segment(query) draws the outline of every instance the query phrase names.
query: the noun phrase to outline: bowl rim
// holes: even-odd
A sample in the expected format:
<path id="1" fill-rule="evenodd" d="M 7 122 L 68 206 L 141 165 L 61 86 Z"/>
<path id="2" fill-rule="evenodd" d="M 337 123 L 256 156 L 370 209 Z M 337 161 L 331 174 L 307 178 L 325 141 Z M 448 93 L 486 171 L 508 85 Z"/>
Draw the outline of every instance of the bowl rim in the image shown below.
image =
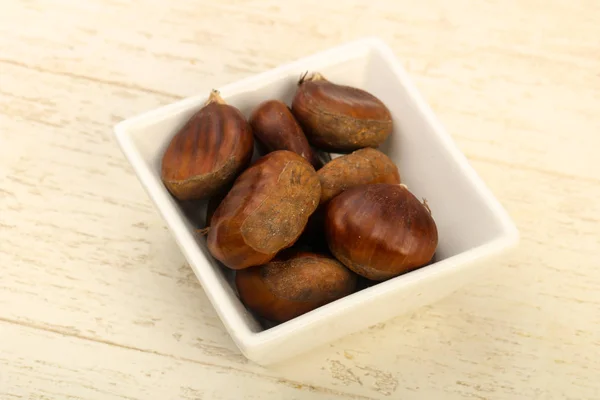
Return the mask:
<path id="1" fill-rule="evenodd" d="M 122 151 L 132 166 L 137 177 L 169 229 L 202 286 L 208 298 L 228 332 L 242 352 L 246 354 L 282 337 L 305 330 L 332 314 L 340 314 L 356 305 L 412 285 L 432 275 L 452 274 L 457 266 L 496 255 L 516 246 L 519 241 L 519 232 L 511 217 L 474 169 L 436 116 L 388 45 L 381 38 L 369 36 L 314 53 L 265 71 L 222 86 L 218 89 L 223 99 L 256 86 L 262 86 L 280 76 L 297 70 L 303 65 L 322 58 L 336 57 L 340 60 L 356 58 L 356 53 L 376 51 L 392 70 L 416 105 L 416 109 L 431 127 L 439 142 L 455 162 L 459 173 L 465 176 L 500 224 L 500 234 L 495 238 L 479 246 L 460 253 L 352 294 L 276 326 L 258 331 L 253 331 L 232 302 L 231 294 L 221 285 L 215 271 L 199 248 L 192 234 L 178 221 L 179 217 L 165 199 L 168 194 L 165 188 L 153 177 L 132 138 L 131 131 L 142 129 L 157 123 L 166 118 L 204 102 L 208 95 L 194 95 L 125 119 L 114 126 L 114 134 Z"/>

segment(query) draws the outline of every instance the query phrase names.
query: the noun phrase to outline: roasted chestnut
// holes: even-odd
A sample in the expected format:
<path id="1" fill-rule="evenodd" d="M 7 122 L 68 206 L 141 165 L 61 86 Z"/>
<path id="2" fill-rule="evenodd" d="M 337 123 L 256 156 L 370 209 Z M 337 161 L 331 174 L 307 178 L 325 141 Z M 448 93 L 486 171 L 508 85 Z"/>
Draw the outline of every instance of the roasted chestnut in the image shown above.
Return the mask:
<path id="1" fill-rule="evenodd" d="M 210 197 L 231 183 L 240 172 L 247 167 L 252 157 L 254 141 L 250 126 L 244 117 L 238 109 L 225 103 L 217 91 L 213 89 L 206 104 L 188 120 L 186 124 L 177 132 L 170 142 L 162 158 L 161 177 L 164 184 L 171 194 L 179 200 L 203 199 Z"/>
<path id="2" fill-rule="evenodd" d="M 278 100 L 269 100 L 262 103 L 253 111 L 249 120 L 255 137 L 265 146 L 268 151 L 283 150 L 287 150 L 295 152 L 308 160 L 317 170 L 322 164 L 316 156 L 300 126 L 286 104 Z"/>
<path id="3" fill-rule="evenodd" d="M 318 176 L 310 163 L 298 154 L 285 150 L 280 150 L 268 154 L 260 158 L 237 178 L 231 189 L 212 215 L 210 228 L 207 239 L 208 249 L 215 258 L 231 269 L 241 269 L 265 263 L 269 261 L 281 250 L 291 246 L 298 238 L 303 231 L 309 217 L 318 206 L 321 190 Z"/>
<path id="4" fill-rule="evenodd" d="M 393 123 L 390 111 L 381 100 L 370 93 L 358 88 L 332 83 L 326 79 L 318 72 L 309 77 L 304 76 L 300 80 L 292 104 L 292 112 L 303 128 L 309 142 L 318 148 L 329 151 L 340 152 L 347 152 L 366 147 L 377 147 L 384 142 L 393 130 Z"/>
<path id="5" fill-rule="evenodd" d="M 251 310 L 262 317 L 275 322 L 284 322 L 352 293 L 356 289 L 357 276 L 336 260 L 319 254 L 306 252 L 293 252 L 289 254 L 282 254 L 267 264 L 237 271 L 235 280 L 239 295 L 243 303 Z"/>
<path id="6" fill-rule="evenodd" d="M 383 183 L 358 186 L 345 191 L 332 199 L 328 204 L 325 225 L 327 241 L 332 254 L 346 266 L 360 275 L 372 280 L 385 280 L 428 264 L 434 255 L 438 242 L 438 233 L 436 224 L 427 205 L 419 201 L 404 185 L 388 184 Z"/>
<path id="7" fill-rule="evenodd" d="M 380 151 L 372 148 L 365 148 L 356 151 L 350 154 L 339 157 L 331 161 L 317 171 L 321 183 L 322 193 L 320 201 L 321 204 L 328 202 L 329 200 L 345 190 L 358 185 L 376 183 L 389 183 L 400 184 L 400 175 L 397 167 L 389 157 Z"/>

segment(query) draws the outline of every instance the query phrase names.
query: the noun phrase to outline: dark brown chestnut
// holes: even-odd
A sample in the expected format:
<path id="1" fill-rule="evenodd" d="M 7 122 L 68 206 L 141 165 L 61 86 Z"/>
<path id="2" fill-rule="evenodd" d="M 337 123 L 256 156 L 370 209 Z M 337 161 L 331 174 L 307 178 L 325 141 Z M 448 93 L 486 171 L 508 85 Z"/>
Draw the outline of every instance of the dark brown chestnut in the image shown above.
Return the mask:
<path id="1" fill-rule="evenodd" d="M 427 205 L 419 201 L 404 185 L 386 184 L 373 184 L 354 187 L 340 194 L 331 200 L 328 205 L 325 226 L 328 245 L 334 256 L 345 265 L 360 275 L 372 280 L 385 280 L 423 266 L 433 258 L 438 242 L 438 233 L 436 224 Z"/>
<path id="2" fill-rule="evenodd" d="M 276 259 L 264 265 L 237 271 L 235 280 L 239 295 L 243 303 L 251 310 L 262 317 L 275 322 L 284 322 L 301 315 L 350 294 L 356 289 L 357 276 L 336 260 L 319 254 L 307 252 L 292 252 L 288 254 L 278 255 Z"/>
<path id="3" fill-rule="evenodd" d="M 238 109 L 225 103 L 217 91 L 213 89 L 206 104 L 188 120 L 186 124 L 175 135 L 170 142 L 162 158 L 161 177 L 164 184 L 171 194 L 179 200 L 204 199 L 210 197 L 231 183 L 240 172 L 247 167 L 251 159 L 254 141 L 250 125 Z"/>
<path id="4" fill-rule="evenodd" d="M 290 247 L 298 238 L 303 231 L 309 217 L 318 206 L 321 190 L 316 172 L 308 161 L 296 153 L 284 149 L 267 154 L 259 159 L 236 179 L 232 188 L 213 214 L 207 240 L 208 248 L 213 256 L 231 269 L 240 269 L 263 264 L 271 260 L 280 250 Z"/>
<path id="5" fill-rule="evenodd" d="M 292 104 L 292 112 L 303 128 L 309 142 L 318 148 L 329 151 L 346 152 L 368 147 L 377 147 L 386 140 L 393 130 L 393 123 L 390 111 L 382 101 L 367 91 L 357 88 L 333 83 L 324 78 L 321 74 L 316 73 L 309 77 L 304 76 L 300 80 Z"/>
<path id="6" fill-rule="evenodd" d="M 300 126 L 286 104 L 278 100 L 269 100 L 262 103 L 253 111 L 249 120 L 255 136 L 266 148 L 269 151 L 282 150 L 287 150 L 295 152 L 308 160 L 317 170 L 322 164 L 316 156 Z"/>
<path id="7" fill-rule="evenodd" d="M 391 159 L 381 151 L 371 148 L 365 148 L 343 156 L 334 159 L 317 171 L 321 183 L 322 193 L 320 203 L 324 204 L 340 193 L 352 187 L 363 184 L 382 183 L 387 183 L 400 184 L 400 175 L 397 167 Z"/>

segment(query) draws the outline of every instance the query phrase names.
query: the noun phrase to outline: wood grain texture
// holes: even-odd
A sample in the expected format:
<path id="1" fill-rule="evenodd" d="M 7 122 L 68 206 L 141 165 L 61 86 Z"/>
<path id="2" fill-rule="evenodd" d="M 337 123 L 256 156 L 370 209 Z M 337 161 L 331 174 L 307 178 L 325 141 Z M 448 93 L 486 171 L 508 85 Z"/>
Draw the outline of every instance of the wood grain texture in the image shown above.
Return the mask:
<path id="1" fill-rule="evenodd" d="M 242 391 L 259 399 L 419 399 L 423 398 L 538 399 L 597 399 L 600 395 L 600 261 L 600 160 L 596 154 L 600 145 L 600 3 L 592 0 L 427 1 L 344 1 L 342 5 L 317 1 L 146 1 L 143 8 L 127 0 L 4 0 L 0 6 L 0 376 L 0 398 L 64 399 L 142 398 L 237 399 Z M 112 125 L 128 116 L 193 95 L 339 43 L 374 33 L 390 44 L 468 158 L 515 219 L 522 234 L 522 244 L 508 264 L 498 265 L 488 276 L 439 303 L 356 334 L 280 365 L 265 369 L 250 363 L 237 351 L 170 235 L 112 139 Z"/>
<path id="2" fill-rule="evenodd" d="M 0 361 L 4 367 L 2 371 L 0 391 L 1 398 L 60 399 L 180 399 L 255 399 L 273 398 L 302 399 L 305 393 L 316 399 L 344 399 L 345 397 L 331 392 L 323 393 L 308 388 L 300 392 L 301 385 L 291 386 L 287 382 L 274 379 L 257 380 L 254 374 L 241 371 L 232 376 L 227 369 L 181 359 L 165 358 L 158 355 L 73 338 L 57 334 L 0 322 L 4 340 L 0 344 Z M 8 344 L 17 340 L 20 344 L 17 351 Z"/>

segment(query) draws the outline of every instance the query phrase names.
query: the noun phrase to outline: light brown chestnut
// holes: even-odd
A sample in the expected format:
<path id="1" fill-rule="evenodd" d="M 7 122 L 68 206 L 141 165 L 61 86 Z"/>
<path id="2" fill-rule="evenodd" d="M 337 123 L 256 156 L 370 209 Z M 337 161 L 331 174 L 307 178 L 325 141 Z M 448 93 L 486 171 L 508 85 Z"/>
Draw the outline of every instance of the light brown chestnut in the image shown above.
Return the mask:
<path id="1" fill-rule="evenodd" d="M 321 184 L 322 192 L 320 203 L 324 204 L 337 195 L 346 190 L 355 186 L 363 184 L 384 183 L 400 184 L 400 175 L 397 167 L 391 159 L 381 151 L 371 148 L 365 148 L 343 156 L 334 159 L 318 170 L 318 174 Z"/>
<path id="2" fill-rule="evenodd" d="M 179 200 L 204 199 L 210 197 L 231 183 L 240 172 L 246 168 L 251 159 L 254 141 L 250 126 L 244 117 L 238 109 L 225 103 L 217 91 L 213 89 L 206 104 L 188 120 L 186 124 L 175 134 L 163 155 L 161 169 L 161 177 L 164 184 L 171 194 Z"/>
<path id="3" fill-rule="evenodd" d="M 266 148 L 268 151 L 283 150 L 287 150 L 295 152 L 305 158 L 317 169 L 322 165 L 310 145 L 302 129 L 286 104 L 278 100 L 269 100 L 260 104 L 252 113 L 249 120 L 255 136 Z"/>
<path id="4" fill-rule="evenodd" d="M 284 322 L 301 315 L 350 294 L 356 289 L 357 276 L 336 260 L 319 254 L 307 252 L 291 252 L 287 254 L 278 255 L 276 259 L 264 265 L 237 271 L 235 280 L 239 295 L 243 303 L 251 310 L 262 317 L 275 322 Z"/>
<path id="5" fill-rule="evenodd" d="M 241 174 L 234 183 L 232 188 L 217 208 L 211 218 L 211 224 L 207 239 L 208 249 L 215 258 L 231 269 L 240 269 L 263 264 L 269 261 L 281 250 L 291 246 L 298 238 L 303 231 L 309 217 L 318 206 L 321 190 L 317 174 L 311 164 L 298 154 L 285 150 L 279 150 L 263 156 Z"/>
<path id="6" fill-rule="evenodd" d="M 372 184 L 354 187 L 333 198 L 328 204 L 325 226 L 328 245 L 334 256 L 346 266 L 360 275 L 372 280 L 385 280 L 428 264 L 434 255 L 438 242 L 438 233 L 436 224 L 427 205 L 419 201 L 404 185 L 386 184 Z"/>
<path id="7" fill-rule="evenodd" d="M 393 124 L 390 111 L 382 101 L 370 93 L 358 88 L 332 83 L 326 79 L 318 72 L 309 77 L 305 76 L 300 79 L 292 104 L 292 112 L 303 128 L 309 142 L 318 148 L 329 151 L 346 152 L 366 147 L 377 147 L 386 140 L 393 130 Z"/>

